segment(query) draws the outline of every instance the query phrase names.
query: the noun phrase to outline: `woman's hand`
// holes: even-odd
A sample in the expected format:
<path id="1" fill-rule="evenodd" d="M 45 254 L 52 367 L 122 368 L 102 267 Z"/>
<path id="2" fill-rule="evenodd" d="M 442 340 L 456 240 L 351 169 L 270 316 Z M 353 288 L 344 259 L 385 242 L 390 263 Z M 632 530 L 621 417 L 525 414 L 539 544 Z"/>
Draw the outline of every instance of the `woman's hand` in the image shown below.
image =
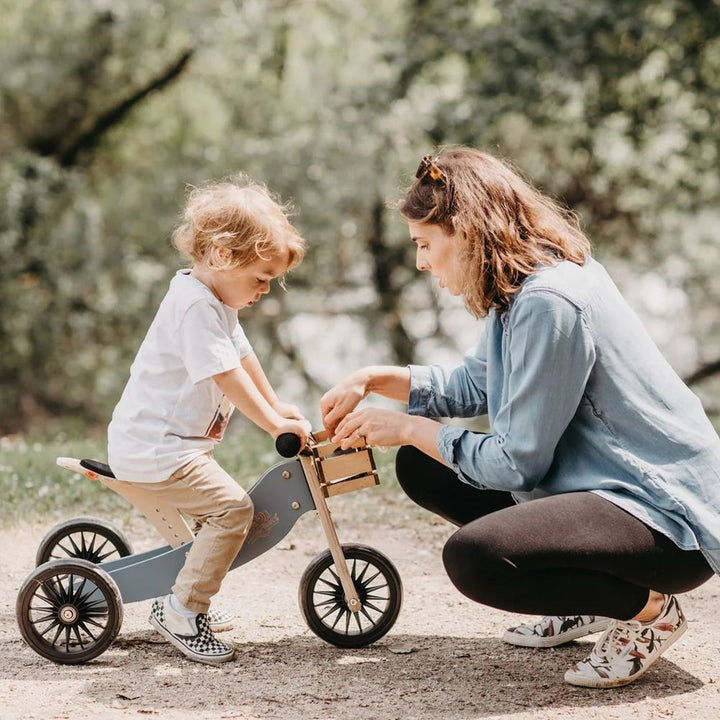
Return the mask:
<path id="1" fill-rule="evenodd" d="M 357 371 L 333 387 L 322 396 L 320 403 L 323 425 L 332 433 L 336 432 L 338 425 L 358 404 L 368 393 L 368 376 L 362 371 Z"/>
<path id="2" fill-rule="evenodd" d="M 332 441 L 339 442 L 343 450 L 363 444 L 363 440 L 368 446 L 385 447 L 409 444 L 410 428 L 414 419 L 404 413 L 376 408 L 366 408 L 346 415 L 337 425 Z"/>

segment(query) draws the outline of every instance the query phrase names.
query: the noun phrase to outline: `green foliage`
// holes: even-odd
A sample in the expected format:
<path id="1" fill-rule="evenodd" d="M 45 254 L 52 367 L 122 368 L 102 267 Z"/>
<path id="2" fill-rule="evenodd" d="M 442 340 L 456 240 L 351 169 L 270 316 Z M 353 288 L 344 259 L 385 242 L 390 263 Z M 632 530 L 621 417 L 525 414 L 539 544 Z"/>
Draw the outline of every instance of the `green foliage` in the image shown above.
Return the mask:
<path id="1" fill-rule="evenodd" d="M 403 226 L 385 206 L 409 181 L 419 158 L 437 144 L 468 143 L 507 155 L 532 179 L 577 210 L 604 257 L 620 256 L 637 267 L 654 269 L 688 298 L 689 332 L 703 342 L 688 367 L 720 357 L 717 219 L 720 177 L 717 172 L 720 112 L 720 4 L 685 0 L 554 2 L 550 0 L 392 0 L 388 2 L 261 0 L 209 4 L 172 0 L 145 4 L 122 0 L 34 0 L 24 3 L 0 0 L 0 305 L 0 432 L 14 432 L 43 417 L 73 413 L 103 425 L 123 387 L 133 355 L 180 259 L 168 242 L 188 186 L 244 170 L 296 205 L 298 224 L 311 242 L 307 261 L 290 278 L 290 294 L 276 293 L 242 319 L 273 381 L 284 383 L 308 409 L 338 372 L 369 360 L 403 363 L 422 358 L 431 334 L 442 349 L 456 345 L 452 322 L 427 320 L 448 312 L 413 270 L 412 250 Z"/>

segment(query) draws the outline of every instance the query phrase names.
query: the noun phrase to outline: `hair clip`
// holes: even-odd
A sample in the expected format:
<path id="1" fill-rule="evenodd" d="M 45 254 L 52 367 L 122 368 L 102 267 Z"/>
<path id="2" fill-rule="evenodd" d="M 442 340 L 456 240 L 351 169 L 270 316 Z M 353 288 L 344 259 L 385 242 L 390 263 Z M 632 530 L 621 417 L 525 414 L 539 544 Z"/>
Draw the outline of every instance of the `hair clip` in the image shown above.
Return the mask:
<path id="1" fill-rule="evenodd" d="M 421 161 L 416 172 L 416 179 L 421 180 L 428 174 L 433 181 L 440 181 L 443 185 L 447 185 L 447 176 L 444 171 L 437 166 L 436 162 L 439 158 L 439 156 L 433 157 L 430 155 L 425 155 Z"/>

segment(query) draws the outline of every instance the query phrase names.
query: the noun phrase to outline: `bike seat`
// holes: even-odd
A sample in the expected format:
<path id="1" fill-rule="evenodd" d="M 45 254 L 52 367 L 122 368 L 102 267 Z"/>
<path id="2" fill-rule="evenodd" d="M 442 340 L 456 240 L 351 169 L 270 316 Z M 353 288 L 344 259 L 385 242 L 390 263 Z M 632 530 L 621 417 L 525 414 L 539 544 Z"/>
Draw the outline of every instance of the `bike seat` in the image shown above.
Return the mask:
<path id="1" fill-rule="evenodd" d="M 110 478 L 115 478 L 115 476 L 111 469 L 107 464 L 97 461 L 89 459 L 83 459 L 79 461 L 81 466 L 99 475 Z"/>

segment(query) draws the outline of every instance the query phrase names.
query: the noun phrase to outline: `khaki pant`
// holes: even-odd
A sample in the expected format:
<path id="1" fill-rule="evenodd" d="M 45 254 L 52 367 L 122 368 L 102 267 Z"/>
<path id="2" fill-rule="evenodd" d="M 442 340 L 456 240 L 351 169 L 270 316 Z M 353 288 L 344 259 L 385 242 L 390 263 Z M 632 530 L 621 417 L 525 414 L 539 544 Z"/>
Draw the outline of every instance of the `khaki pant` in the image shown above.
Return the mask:
<path id="1" fill-rule="evenodd" d="M 208 453 L 194 459 L 178 470 L 166 481 L 143 484 L 143 488 L 160 494 L 164 502 L 174 505 L 183 514 L 197 521 L 199 529 L 172 589 L 179 601 L 192 612 L 207 613 L 211 597 L 218 592 L 231 564 L 242 546 L 251 526 L 253 518 L 253 504 L 249 496 L 235 481 Z"/>

